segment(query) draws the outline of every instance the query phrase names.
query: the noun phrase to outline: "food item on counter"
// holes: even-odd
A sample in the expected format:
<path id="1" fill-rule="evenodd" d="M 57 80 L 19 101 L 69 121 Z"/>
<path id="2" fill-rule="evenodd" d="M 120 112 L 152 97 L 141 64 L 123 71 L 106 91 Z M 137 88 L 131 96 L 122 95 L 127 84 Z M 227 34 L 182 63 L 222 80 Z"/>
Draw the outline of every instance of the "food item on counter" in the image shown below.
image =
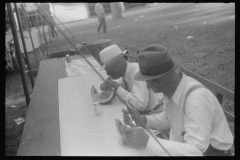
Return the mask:
<path id="1" fill-rule="evenodd" d="M 99 102 L 101 104 L 106 104 L 111 102 L 116 96 L 116 94 L 115 94 L 113 89 L 109 89 L 106 91 L 104 91 L 99 94 L 94 85 L 92 85 L 91 90 L 91 95 L 92 99 L 96 102 Z"/>

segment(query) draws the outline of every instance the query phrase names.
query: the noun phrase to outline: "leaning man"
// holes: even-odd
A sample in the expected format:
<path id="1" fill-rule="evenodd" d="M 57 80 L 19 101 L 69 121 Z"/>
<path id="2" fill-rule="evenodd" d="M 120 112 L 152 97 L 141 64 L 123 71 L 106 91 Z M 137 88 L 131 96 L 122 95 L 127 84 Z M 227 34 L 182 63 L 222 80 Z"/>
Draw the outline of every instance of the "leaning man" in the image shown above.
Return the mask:
<path id="1" fill-rule="evenodd" d="M 222 108 L 214 94 L 206 88 L 199 82 L 192 78 L 187 76 L 183 73 L 175 70 L 179 65 L 181 61 L 180 55 L 174 54 L 170 54 L 164 46 L 158 45 L 150 45 L 141 51 L 138 56 L 138 62 L 140 70 L 134 76 L 135 80 L 140 81 L 146 81 L 148 85 L 152 88 L 155 93 L 162 92 L 165 96 L 165 109 L 162 114 L 152 115 L 141 115 L 132 107 L 128 107 L 128 110 L 123 109 L 124 123 L 132 126 L 124 129 L 124 132 L 127 138 L 126 143 L 135 148 L 142 149 L 144 148 L 154 155 L 165 156 L 218 156 L 231 156 L 230 149 L 233 143 L 233 136 L 228 125 L 225 115 Z M 170 129 L 170 139 L 168 140 L 156 138 L 155 140 L 151 135 L 150 137 L 142 127 L 153 128 L 161 130 Z M 129 112 L 131 113 L 132 117 L 135 121 L 137 126 L 134 126 L 129 117 Z"/>

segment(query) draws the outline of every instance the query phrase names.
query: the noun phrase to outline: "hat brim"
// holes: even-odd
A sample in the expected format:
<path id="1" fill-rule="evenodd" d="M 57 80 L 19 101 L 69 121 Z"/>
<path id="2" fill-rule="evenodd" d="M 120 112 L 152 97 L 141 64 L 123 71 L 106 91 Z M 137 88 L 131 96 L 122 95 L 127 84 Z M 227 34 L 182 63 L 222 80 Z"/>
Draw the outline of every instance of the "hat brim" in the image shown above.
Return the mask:
<path id="1" fill-rule="evenodd" d="M 172 55 L 171 53 L 172 60 L 174 61 L 174 65 L 172 69 L 165 73 L 157 75 L 151 76 L 143 75 L 140 71 L 140 70 L 135 74 L 134 79 L 137 81 L 143 81 L 150 80 L 154 79 L 159 78 L 166 75 L 174 70 L 180 65 L 181 61 L 181 57 L 178 55 Z"/>

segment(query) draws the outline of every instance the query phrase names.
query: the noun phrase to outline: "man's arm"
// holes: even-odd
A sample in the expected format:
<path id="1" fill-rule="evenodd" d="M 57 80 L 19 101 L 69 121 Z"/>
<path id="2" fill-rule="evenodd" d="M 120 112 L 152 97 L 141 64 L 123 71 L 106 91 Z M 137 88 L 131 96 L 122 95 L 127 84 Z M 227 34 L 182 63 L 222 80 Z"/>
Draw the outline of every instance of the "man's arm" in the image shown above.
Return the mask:
<path id="1" fill-rule="evenodd" d="M 163 113 L 157 114 L 146 116 L 146 127 L 149 128 L 159 130 L 166 130 L 170 129 L 170 123 L 165 113 L 165 111 L 161 112 Z"/>
<path id="2" fill-rule="evenodd" d="M 146 108 L 149 102 L 149 89 L 147 87 L 145 82 L 141 81 L 135 81 L 133 84 L 132 93 L 129 92 L 121 87 L 120 86 L 117 90 L 117 92 L 125 102 L 130 104 L 133 107 L 140 111 L 144 111 Z"/>
<path id="3" fill-rule="evenodd" d="M 100 89 L 104 91 L 106 91 L 106 90 L 110 88 L 108 87 L 114 87 L 114 89 L 117 89 L 115 87 L 121 86 L 122 84 L 122 79 L 121 81 L 122 78 L 117 79 L 115 80 L 111 80 L 111 78 L 109 77 L 105 80 L 107 81 L 105 81 L 100 85 Z"/>

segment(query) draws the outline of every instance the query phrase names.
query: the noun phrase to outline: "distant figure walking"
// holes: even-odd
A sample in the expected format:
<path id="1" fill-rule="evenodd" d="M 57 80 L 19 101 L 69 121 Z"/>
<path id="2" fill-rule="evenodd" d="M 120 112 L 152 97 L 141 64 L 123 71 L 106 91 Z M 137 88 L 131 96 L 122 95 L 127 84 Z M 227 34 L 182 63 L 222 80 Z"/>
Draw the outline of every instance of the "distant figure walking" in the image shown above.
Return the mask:
<path id="1" fill-rule="evenodd" d="M 97 3 L 95 6 L 95 11 L 98 17 L 99 23 L 99 25 L 97 29 L 97 30 L 99 34 L 99 31 L 103 25 L 103 33 L 105 34 L 107 31 L 107 29 L 105 17 L 105 11 L 103 6 L 102 3 Z"/>
<path id="2" fill-rule="evenodd" d="M 55 30 L 56 23 L 55 22 L 52 16 L 51 15 L 51 20 L 49 21 L 49 25 L 51 32 L 52 38 L 55 38 L 56 35 L 58 38 L 58 34 Z"/>

